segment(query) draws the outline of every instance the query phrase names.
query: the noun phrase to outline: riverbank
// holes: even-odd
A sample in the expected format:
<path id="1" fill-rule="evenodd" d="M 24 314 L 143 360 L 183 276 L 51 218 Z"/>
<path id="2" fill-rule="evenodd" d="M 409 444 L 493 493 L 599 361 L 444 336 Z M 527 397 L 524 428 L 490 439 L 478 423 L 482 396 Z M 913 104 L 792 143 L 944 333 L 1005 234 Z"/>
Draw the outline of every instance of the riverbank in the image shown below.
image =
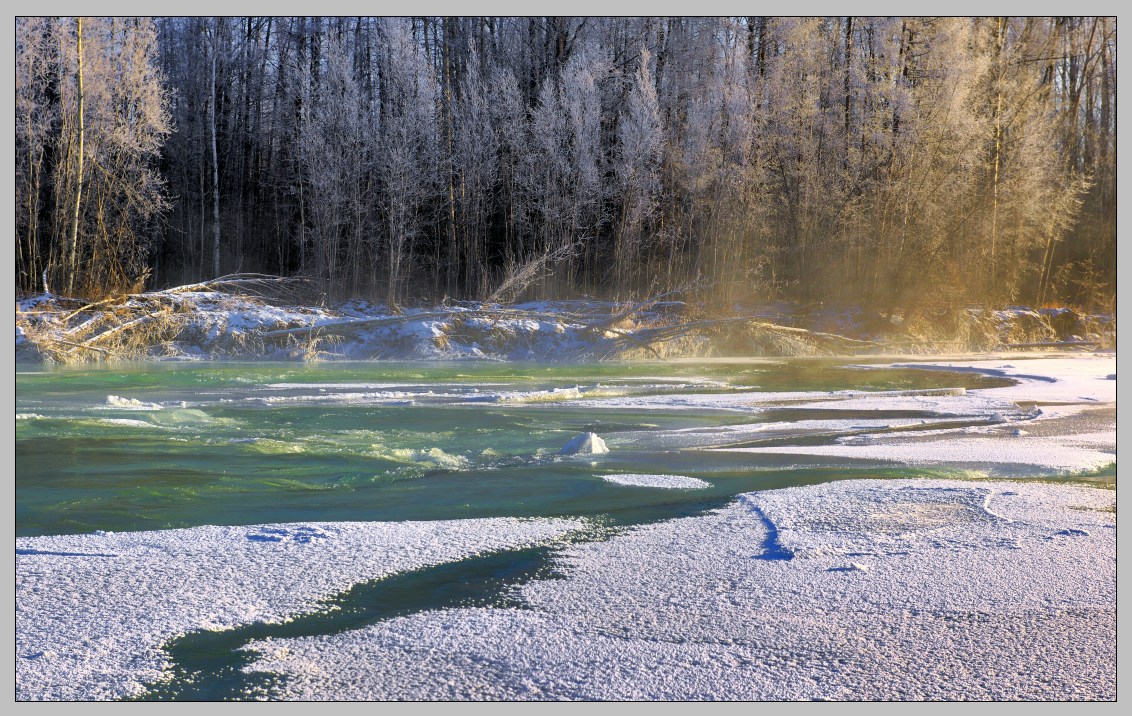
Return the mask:
<path id="1" fill-rule="evenodd" d="M 883 312 L 852 306 L 750 305 L 710 314 L 692 304 L 660 298 L 635 304 L 616 304 L 599 301 L 549 301 L 512 305 L 464 303 L 412 308 L 392 307 L 355 300 L 333 306 L 305 305 L 274 278 L 238 277 L 90 303 L 46 294 L 18 300 L 16 308 L 16 360 L 71 363 L 145 359 L 242 359 L 329 360 L 335 359 L 564 361 L 568 360 L 700 359 L 730 356 L 784 356 L 963 353 L 1016 349 L 1097 350 L 1115 346 L 1115 322 L 1108 315 L 1087 315 L 1069 309 L 1012 307 L 1000 310 L 978 307 Z"/>

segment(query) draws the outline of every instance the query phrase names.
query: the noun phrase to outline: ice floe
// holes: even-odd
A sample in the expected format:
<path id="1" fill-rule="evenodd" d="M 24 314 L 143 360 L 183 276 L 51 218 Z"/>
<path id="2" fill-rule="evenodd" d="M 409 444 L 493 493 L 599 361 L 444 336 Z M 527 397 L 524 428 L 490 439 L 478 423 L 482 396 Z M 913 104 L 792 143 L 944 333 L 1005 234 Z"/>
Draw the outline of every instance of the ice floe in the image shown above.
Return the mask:
<path id="1" fill-rule="evenodd" d="M 646 474 L 610 474 L 602 476 L 605 481 L 620 485 L 672 489 L 700 489 L 710 487 L 710 483 L 700 479 L 686 476 L 674 475 Z"/>

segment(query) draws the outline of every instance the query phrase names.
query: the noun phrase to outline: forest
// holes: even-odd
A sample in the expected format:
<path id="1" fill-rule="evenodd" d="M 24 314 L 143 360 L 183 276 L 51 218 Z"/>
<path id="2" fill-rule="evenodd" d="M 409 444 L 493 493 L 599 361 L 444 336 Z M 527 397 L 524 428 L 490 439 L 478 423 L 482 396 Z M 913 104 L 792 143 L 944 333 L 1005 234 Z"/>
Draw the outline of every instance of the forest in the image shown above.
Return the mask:
<path id="1" fill-rule="evenodd" d="M 358 297 L 396 304 L 582 297 L 625 300 L 685 289 L 714 306 L 783 299 L 891 306 L 1028 303 L 1111 310 L 1116 288 L 1116 19 L 1111 17 L 788 18 L 778 17 L 254 17 L 128 18 L 22 17 L 16 22 L 15 123 L 16 284 L 19 294 L 46 292 L 91 298 L 200 281 L 237 272 L 306 277 L 330 300 Z"/>

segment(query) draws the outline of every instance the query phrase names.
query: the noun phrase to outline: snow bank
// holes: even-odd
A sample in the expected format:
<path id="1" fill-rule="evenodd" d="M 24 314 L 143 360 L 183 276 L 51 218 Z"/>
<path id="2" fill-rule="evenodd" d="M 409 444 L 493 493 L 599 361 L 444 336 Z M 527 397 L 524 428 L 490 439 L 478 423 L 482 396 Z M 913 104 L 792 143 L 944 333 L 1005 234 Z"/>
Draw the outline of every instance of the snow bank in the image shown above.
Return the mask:
<path id="1" fill-rule="evenodd" d="M 462 609 L 421 613 L 334 636 L 263 641 L 252 644 L 261 657 L 251 668 L 286 675 L 282 699 L 561 699 L 696 700 L 922 699 L 1011 700 L 1114 699 L 1116 695 L 1115 562 L 1114 491 L 1054 484 L 904 480 L 839 482 L 744 495 L 719 512 L 639 528 L 607 542 L 575 546 L 561 560 L 569 578 L 528 583 L 521 592 L 531 609 Z"/>
<path id="2" fill-rule="evenodd" d="M 580 522 L 557 519 L 525 520 L 500 518 L 456 521 L 385 523 L 300 523 L 26 538 L 16 539 L 16 699 L 21 700 L 79 700 L 116 699 L 141 693 L 143 682 L 159 680 L 168 664 L 160 645 L 178 635 L 198 629 L 222 629 L 258 621 L 274 622 L 318 608 L 319 601 L 361 582 L 398 572 L 468 557 L 479 552 L 529 544 L 562 535 L 581 526 Z"/>

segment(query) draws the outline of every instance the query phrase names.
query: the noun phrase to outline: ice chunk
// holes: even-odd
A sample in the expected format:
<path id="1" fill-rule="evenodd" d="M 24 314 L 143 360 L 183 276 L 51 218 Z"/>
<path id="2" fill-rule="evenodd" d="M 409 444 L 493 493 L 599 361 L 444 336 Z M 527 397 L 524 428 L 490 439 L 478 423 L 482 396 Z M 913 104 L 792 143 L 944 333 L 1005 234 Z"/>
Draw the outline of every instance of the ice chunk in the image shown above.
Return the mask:
<path id="1" fill-rule="evenodd" d="M 591 432 L 588 432 L 577 435 L 572 439 L 561 449 L 560 453 L 565 455 L 582 454 L 608 454 L 609 450 L 602 438 Z"/>
<path id="2" fill-rule="evenodd" d="M 105 404 L 108 407 L 132 409 L 157 410 L 162 409 L 162 406 L 155 403 L 146 402 L 136 399 L 123 397 L 115 395 L 108 395 Z"/>

